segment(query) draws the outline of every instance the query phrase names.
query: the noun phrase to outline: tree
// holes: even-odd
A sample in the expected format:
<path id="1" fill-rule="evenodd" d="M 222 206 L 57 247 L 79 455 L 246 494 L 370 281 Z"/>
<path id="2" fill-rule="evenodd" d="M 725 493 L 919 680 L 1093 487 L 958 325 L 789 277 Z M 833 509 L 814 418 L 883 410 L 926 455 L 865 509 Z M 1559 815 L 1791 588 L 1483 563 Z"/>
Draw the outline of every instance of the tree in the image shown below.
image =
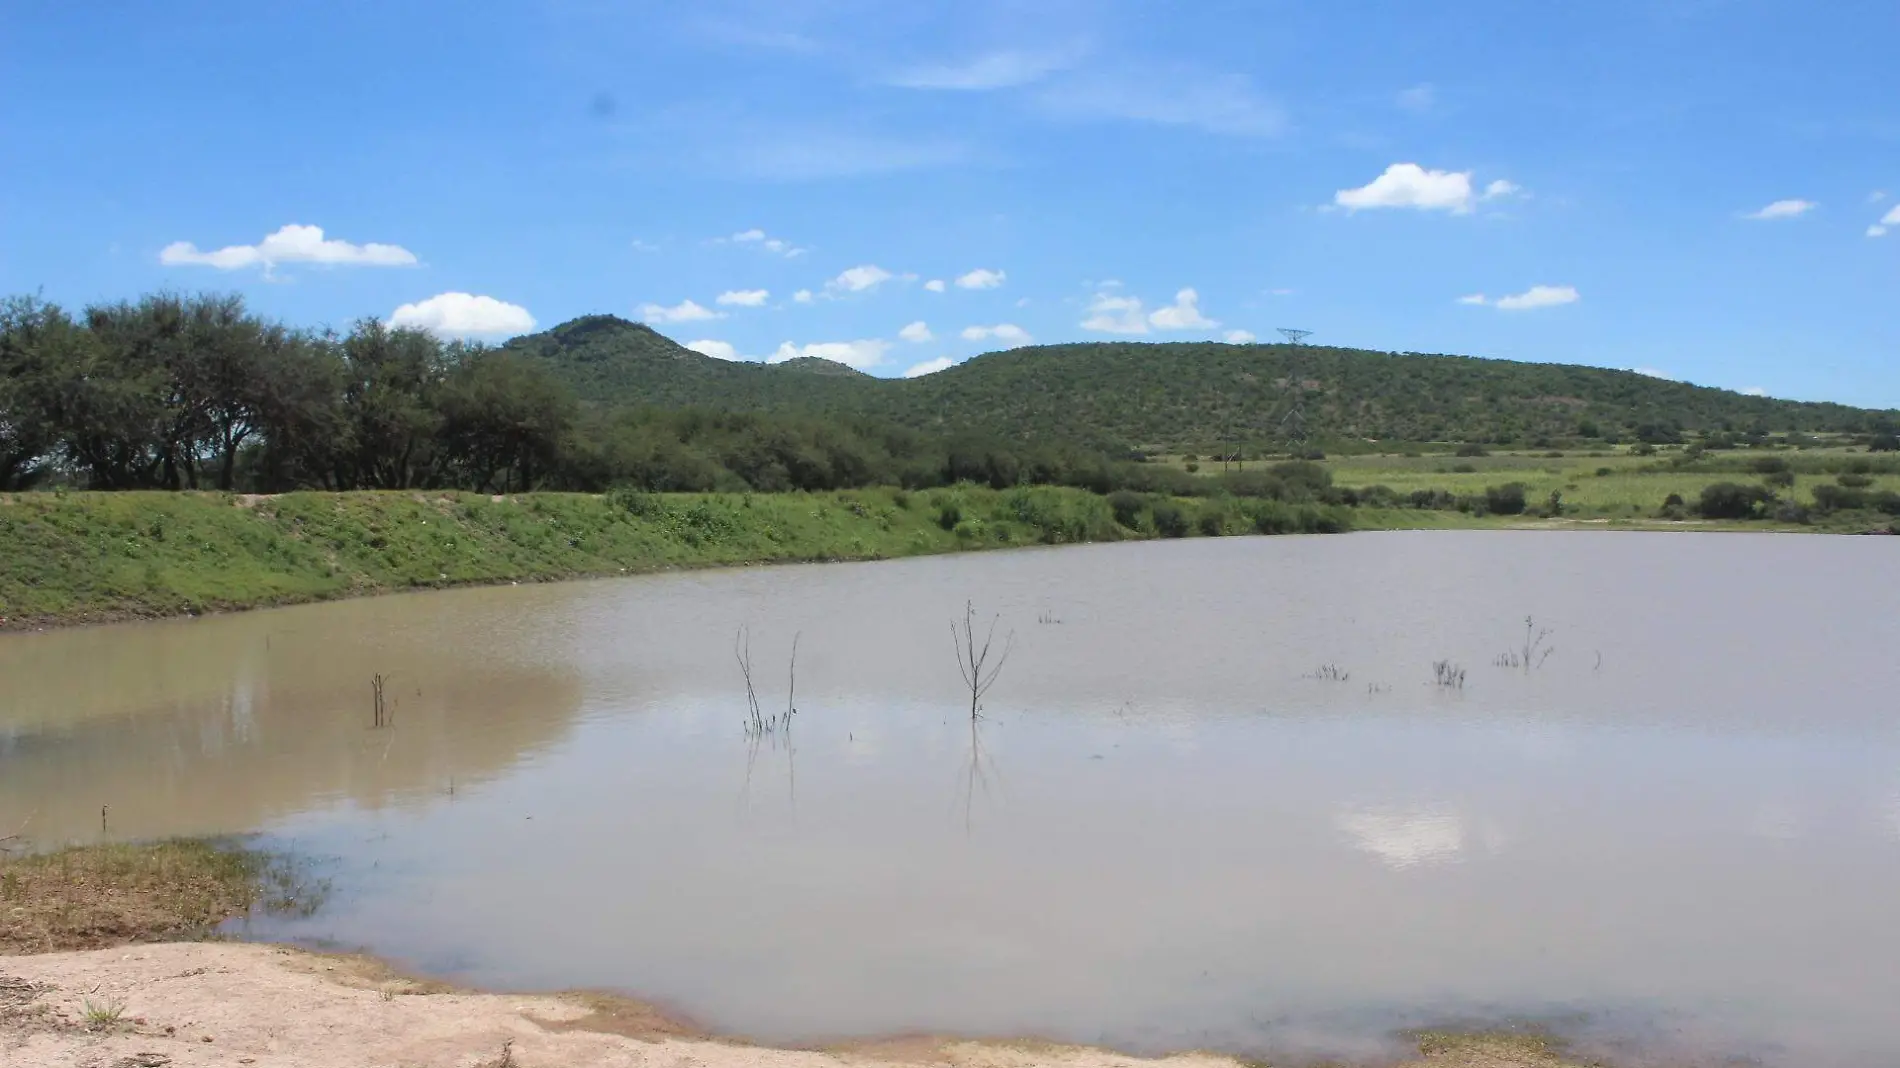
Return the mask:
<path id="1" fill-rule="evenodd" d="M 1764 486 L 1723 482 L 1707 486 L 1702 490 L 1696 511 L 1706 519 L 1745 519 L 1760 517 L 1775 500 L 1774 494 Z"/>
<path id="2" fill-rule="evenodd" d="M 49 463 L 59 442 L 50 392 L 56 370 L 79 362 L 90 339 L 61 309 L 32 297 L 17 297 L 0 301 L 0 492 L 28 489 L 48 473 Z"/>
<path id="3" fill-rule="evenodd" d="M 405 489 L 425 483 L 433 460 L 430 448 L 441 420 L 433 405 L 446 370 L 442 343 L 423 331 L 390 327 L 375 319 L 362 319 L 337 346 L 342 361 L 341 432 L 334 462 L 337 488 Z"/>
<path id="4" fill-rule="evenodd" d="M 457 480 L 481 490 L 491 489 L 499 473 L 501 491 L 527 491 L 555 468 L 579 407 L 570 392 L 543 367 L 514 354 L 472 349 L 463 354 L 460 364 L 444 380 L 438 402 L 442 420 L 440 435 L 444 462 L 465 477 Z"/>

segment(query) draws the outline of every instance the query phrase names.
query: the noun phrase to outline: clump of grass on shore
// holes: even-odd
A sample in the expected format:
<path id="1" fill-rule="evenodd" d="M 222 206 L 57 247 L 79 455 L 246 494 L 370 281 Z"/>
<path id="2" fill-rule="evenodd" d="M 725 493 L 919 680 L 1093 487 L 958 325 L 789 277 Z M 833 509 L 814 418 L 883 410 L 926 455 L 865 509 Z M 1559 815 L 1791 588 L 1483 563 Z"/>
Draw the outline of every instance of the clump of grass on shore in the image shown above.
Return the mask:
<path id="1" fill-rule="evenodd" d="M 55 851 L 0 857 L 0 955 L 102 948 L 136 942 L 194 937 L 257 906 L 300 908 L 295 882 L 282 864 L 269 855 L 226 841 L 183 839 L 158 842 L 76 846 Z"/>

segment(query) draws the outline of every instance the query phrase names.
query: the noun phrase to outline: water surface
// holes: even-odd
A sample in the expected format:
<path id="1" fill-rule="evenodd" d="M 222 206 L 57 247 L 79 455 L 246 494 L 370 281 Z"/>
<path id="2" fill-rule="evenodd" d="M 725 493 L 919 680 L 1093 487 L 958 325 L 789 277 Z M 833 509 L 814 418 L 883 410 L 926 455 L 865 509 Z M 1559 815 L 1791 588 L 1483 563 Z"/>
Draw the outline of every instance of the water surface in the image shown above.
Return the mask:
<path id="1" fill-rule="evenodd" d="M 1900 892 L 1900 562 L 1887 539 L 1684 534 L 1456 532 L 1152 543 L 407 595 L 201 620 L 14 636 L 0 642 L 0 820 L 53 839 L 257 830 L 314 858 L 337 889 L 323 913 L 259 931 L 359 946 L 455 979 L 509 988 L 608 987 L 663 1002 L 716 1029 L 783 1043 L 907 1031 L 1035 1035 L 1146 1050 L 1209 1046 L 1247 1053 L 1376 1050 L 1395 1027 L 1454 1020 L 1544 1019 L 1588 1039 L 1790 1065 L 1855 1065 L 1900 1059 L 1900 926 L 1892 917 Z M 973 733 L 948 631 L 967 599 L 1014 645 Z M 800 638 L 792 734 L 749 743 L 733 639 L 743 626 L 766 711 L 784 707 L 790 644 Z M 1549 630 L 1529 671 L 1493 663 L 1526 643 L 1524 617 Z M 372 728 L 370 676 L 384 673 L 393 727 Z M 1462 690 L 1433 685 L 1434 661 L 1463 666 Z"/>

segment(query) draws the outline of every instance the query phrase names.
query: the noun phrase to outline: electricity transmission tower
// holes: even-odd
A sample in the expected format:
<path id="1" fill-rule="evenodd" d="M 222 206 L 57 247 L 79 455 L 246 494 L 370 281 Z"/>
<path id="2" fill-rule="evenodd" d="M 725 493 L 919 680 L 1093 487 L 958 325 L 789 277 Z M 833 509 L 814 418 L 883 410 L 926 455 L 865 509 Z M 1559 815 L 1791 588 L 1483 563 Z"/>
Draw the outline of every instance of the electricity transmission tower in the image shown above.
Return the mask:
<path id="1" fill-rule="evenodd" d="M 1304 399 L 1306 376 L 1306 361 L 1296 355 L 1287 361 L 1287 378 L 1290 395 L 1289 407 L 1280 424 L 1281 435 L 1293 453 L 1304 453 L 1307 441 Z M 1277 328 L 1288 344 L 1297 348 L 1304 346 L 1304 339 L 1312 334 L 1310 330 L 1287 328 Z"/>

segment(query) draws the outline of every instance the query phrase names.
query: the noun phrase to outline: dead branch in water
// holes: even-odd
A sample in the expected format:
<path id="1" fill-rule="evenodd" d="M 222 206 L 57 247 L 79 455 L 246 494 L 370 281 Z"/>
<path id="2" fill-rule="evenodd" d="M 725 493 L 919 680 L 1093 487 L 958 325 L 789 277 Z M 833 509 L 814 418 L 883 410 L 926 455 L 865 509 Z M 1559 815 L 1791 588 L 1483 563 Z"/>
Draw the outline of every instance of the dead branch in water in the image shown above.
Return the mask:
<path id="1" fill-rule="evenodd" d="M 970 692 L 970 714 L 973 721 L 980 718 L 981 699 L 995 683 L 1013 647 L 1013 630 L 1006 637 L 1005 645 L 994 665 L 989 664 L 995 630 L 1001 615 L 993 616 L 986 633 L 985 639 L 979 648 L 974 638 L 974 611 L 973 602 L 966 601 L 966 612 L 960 628 L 957 622 L 952 620 L 951 629 L 959 670 Z"/>

